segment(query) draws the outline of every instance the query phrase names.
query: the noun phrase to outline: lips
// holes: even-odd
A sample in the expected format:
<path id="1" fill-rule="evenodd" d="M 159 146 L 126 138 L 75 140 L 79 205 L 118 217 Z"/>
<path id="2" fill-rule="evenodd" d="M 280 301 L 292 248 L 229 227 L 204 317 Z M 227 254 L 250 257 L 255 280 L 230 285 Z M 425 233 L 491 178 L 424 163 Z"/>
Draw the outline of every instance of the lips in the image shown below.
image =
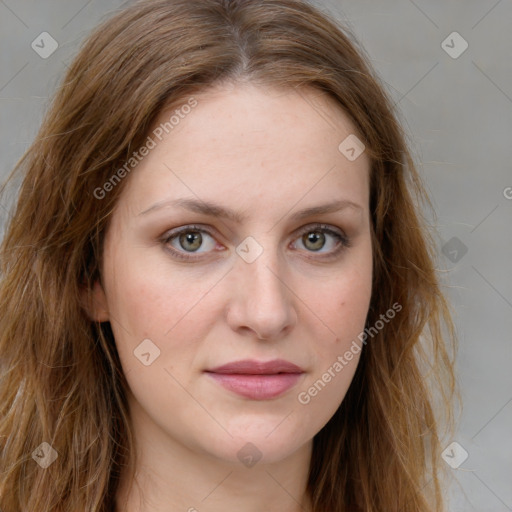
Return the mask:
<path id="1" fill-rule="evenodd" d="M 278 397 L 293 387 L 304 373 L 303 369 L 293 363 L 280 359 L 265 362 L 253 360 L 242 360 L 229 363 L 206 371 L 205 373 L 226 389 L 241 396 L 254 400 L 266 400 Z"/>
<path id="2" fill-rule="evenodd" d="M 268 361 L 269 362 L 262 362 L 254 360 L 242 360 L 229 363 L 215 368 L 208 371 L 219 374 L 238 374 L 261 375 L 270 375 L 282 373 L 303 373 L 303 371 L 300 367 L 285 360 L 279 359 Z"/>

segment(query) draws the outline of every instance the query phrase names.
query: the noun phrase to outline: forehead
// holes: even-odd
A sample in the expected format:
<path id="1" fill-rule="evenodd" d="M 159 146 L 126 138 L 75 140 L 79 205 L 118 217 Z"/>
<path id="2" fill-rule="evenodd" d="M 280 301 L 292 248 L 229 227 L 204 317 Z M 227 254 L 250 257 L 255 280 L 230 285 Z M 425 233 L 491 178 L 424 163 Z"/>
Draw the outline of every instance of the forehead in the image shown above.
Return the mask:
<path id="1" fill-rule="evenodd" d="M 280 203 L 290 209 L 291 205 L 301 200 L 301 207 L 312 201 L 340 199 L 340 195 L 366 204 L 368 199 L 368 178 L 370 162 L 364 151 L 357 159 L 350 161 L 339 149 L 340 143 L 356 134 L 353 124 L 336 102 L 320 91 L 312 89 L 293 90 L 229 84 L 215 87 L 182 102 L 161 113 L 148 134 L 156 144 L 131 174 L 124 200 L 130 199 L 134 208 L 141 210 L 151 202 L 171 197 L 195 196 L 200 199 L 220 201 L 245 210 L 254 207 L 275 209 Z M 180 108 L 193 103 L 193 108 Z"/>

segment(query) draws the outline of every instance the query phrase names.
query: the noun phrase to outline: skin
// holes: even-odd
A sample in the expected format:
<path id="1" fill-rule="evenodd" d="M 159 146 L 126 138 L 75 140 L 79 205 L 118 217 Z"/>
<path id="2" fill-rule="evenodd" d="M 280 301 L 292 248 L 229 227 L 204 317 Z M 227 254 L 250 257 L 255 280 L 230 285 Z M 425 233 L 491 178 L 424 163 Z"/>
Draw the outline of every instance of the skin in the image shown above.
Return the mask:
<path id="1" fill-rule="evenodd" d="M 339 106 L 320 91 L 260 88 L 249 84 L 223 84 L 195 96 L 198 104 L 132 171 L 114 212 L 105 238 L 102 285 L 96 282 L 89 310 L 92 319 L 111 322 L 119 355 L 129 386 L 128 397 L 139 457 L 135 482 L 122 477 L 117 511 L 269 511 L 292 512 L 311 509 L 305 492 L 313 439 L 338 408 L 350 384 L 361 354 L 357 354 L 306 404 L 299 403 L 298 394 L 307 390 L 347 351 L 364 327 L 371 296 L 372 264 L 369 205 L 369 159 L 365 153 L 351 162 L 338 149 L 339 143 L 356 130 Z M 246 399 L 222 387 L 203 371 L 239 359 L 269 360 L 282 357 L 305 370 L 297 384 L 279 397 L 266 400 Z M 246 216 L 241 223 L 161 203 L 181 197 L 213 202 Z M 170 230 L 192 224 L 208 230 L 197 253 L 177 236 L 167 241 Z M 341 210 L 292 220 L 297 211 L 337 200 L 354 202 Z M 344 247 L 332 233 L 309 243 L 299 229 L 312 226 L 306 233 L 317 231 L 319 222 L 349 237 L 350 247 Z M 256 260 L 248 264 L 235 250 L 250 235 L 264 250 Z M 150 339 L 161 354 L 147 367 L 133 354 L 144 339 Z M 249 468 L 236 455 L 250 441 L 262 458 Z M 170 249 L 192 257 L 188 262 L 174 257 Z M 154 126 L 169 120 L 170 112 L 163 112 Z"/>

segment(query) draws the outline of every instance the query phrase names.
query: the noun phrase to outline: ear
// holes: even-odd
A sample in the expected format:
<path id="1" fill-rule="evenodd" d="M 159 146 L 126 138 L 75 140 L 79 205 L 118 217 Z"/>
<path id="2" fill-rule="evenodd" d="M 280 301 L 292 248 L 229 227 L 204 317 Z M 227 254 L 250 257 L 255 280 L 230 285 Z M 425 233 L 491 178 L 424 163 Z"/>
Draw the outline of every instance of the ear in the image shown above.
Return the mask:
<path id="1" fill-rule="evenodd" d="M 110 320 L 107 299 L 101 283 L 97 279 L 91 289 L 84 287 L 81 292 L 82 296 L 81 297 L 82 306 L 91 320 L 98 322 L 106 322 Z"/>

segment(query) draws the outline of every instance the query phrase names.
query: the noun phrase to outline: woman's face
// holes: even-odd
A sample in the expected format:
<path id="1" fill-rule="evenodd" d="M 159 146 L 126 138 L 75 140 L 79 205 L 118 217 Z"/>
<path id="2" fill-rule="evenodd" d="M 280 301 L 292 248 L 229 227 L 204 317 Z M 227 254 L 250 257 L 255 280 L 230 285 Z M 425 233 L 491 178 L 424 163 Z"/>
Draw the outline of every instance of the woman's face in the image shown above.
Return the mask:
<path id="1" fill-rule="evenodd" d="M 369 207 L 369 157 L 353 144 L 354 127 L 338 106 L 320 92 L 264 89 L 249 85 L 215 87 L 189 101 L 193 107 L 163 112 L 153 128 L 147 151 L 139 152 L 140 162 L 131 173 L 111 219 L 104 246 L 103 286 L 95 285 L 93 317 L 111 322 L 120 359 L 128 382 L 131 414 L 140 435 L 158 432 L 163 443 L 219 459 L 249 465 L 260 459 L 273 463 L 311 446 L 309 442 L 338 409 L 353 377 L 360 355 L 354 342 L 364 327 L 371 295 L 372 265 Z"/>

